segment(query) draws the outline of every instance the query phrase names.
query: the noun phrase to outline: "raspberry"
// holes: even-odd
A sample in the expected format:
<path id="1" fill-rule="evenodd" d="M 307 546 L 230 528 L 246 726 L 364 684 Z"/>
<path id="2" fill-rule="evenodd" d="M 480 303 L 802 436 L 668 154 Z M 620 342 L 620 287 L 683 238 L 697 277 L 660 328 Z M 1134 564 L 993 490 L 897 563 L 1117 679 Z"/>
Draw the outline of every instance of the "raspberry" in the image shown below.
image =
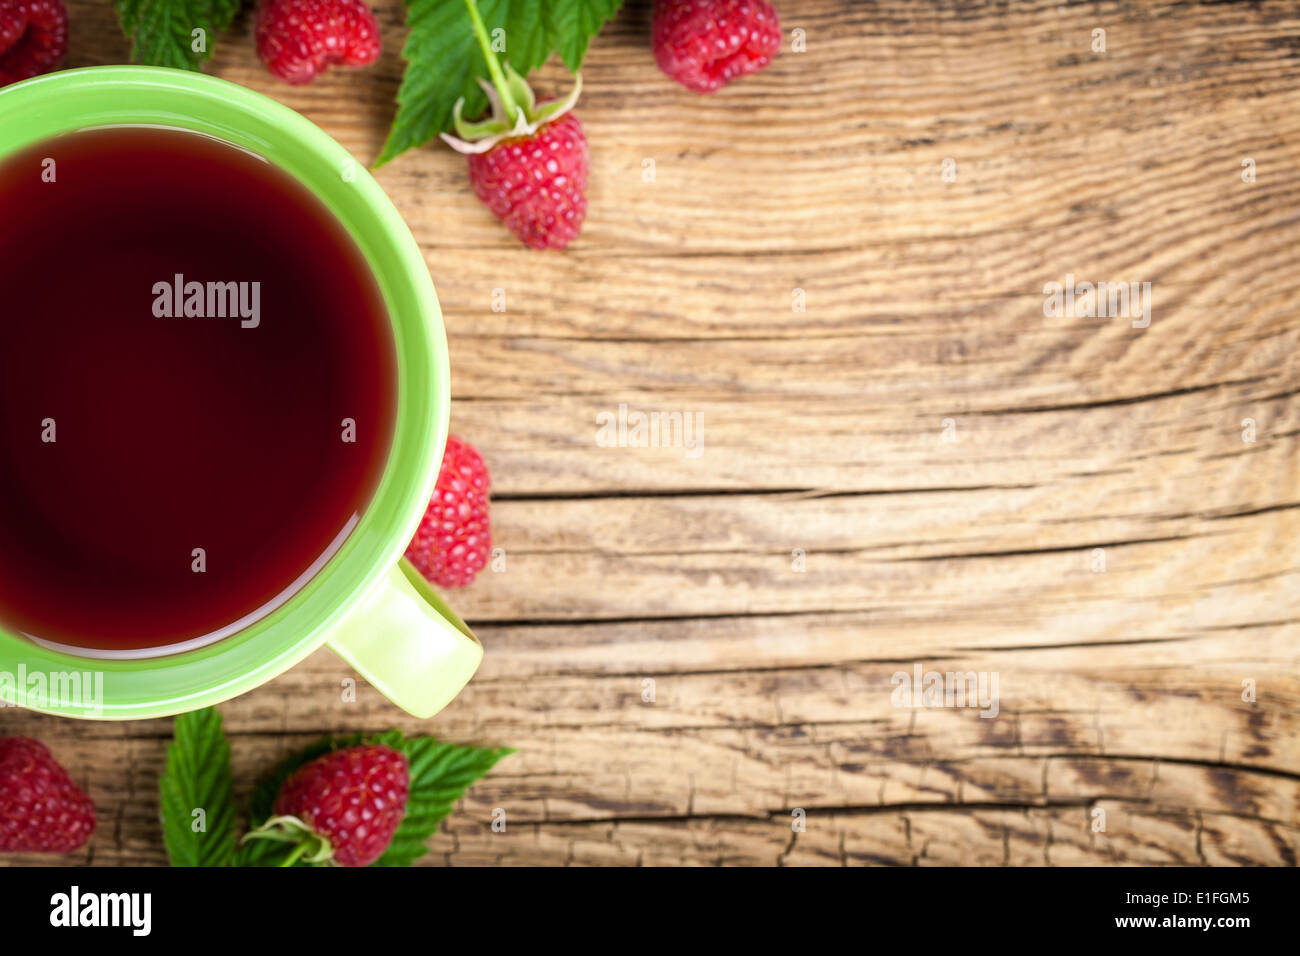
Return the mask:
<path id="1" fill-rule="evenodd" d="M 470 182 L 478 198 L 525 244 L 536 249 L 563 248 L 577 237 L 587 209 L 588 145 L 581 124 L 571 112 L 542 126 L 531 136 L 503 140 L 485 153 L 468 155 Z"/>
<path id="2" fill-rule="evenodd" d="M 327 840 L 332 850 L 332 862 L 349 867 L 367 866 L 384 854 L 404 816 L 409 794 L 409 763 L 404 755 L 384 745 L 352 747 L 327 754 L 301 767 L 285 781 L 276 800 L 275 815 L 296 818 L 312 833 Z"/>
<path id="3" fill-rule="evenodd" d="M 68 39 L 68 16 L 62 0 L 0 0 L 0 87 L 49 72 L 60 62 L 66 52 Z"/>
<path id="4" fill-rule="evenodd" d="M 526 245 L 535 249 L 564 248 L 577 236 L 586 214 L 589 149 L 583 127 L 572 113 L 581 91 L 581 76 L 576 74 L 573 89 L 564 97 L 539 103 L 525 77 L 516 72 L 509 63 L 499 64 L 483 23 L 472 1 L 467 6 L 492 83 L 480 79 L 492 108 L 489 118 L 466 124 L 462 112 L 466 98 L 460 98 L 453 109 L 453 124 L 458 136 L 440 135 L 451 147 L 467 155 L 470 182 L 478 198 Z"/>
<path id="5" fill-rule="evenodd" d="M 469 585 L 486 564 L 491 548 L 489 506 L 490 476 L 481 455 L 474 447 L 454 436 L 449 436 L 435 489 L 417 532 L 406 550 L 406 556 L 423 576 L 440 587 L 457 587 Z"/>
<path id="6" fill-rule="evenodd" d="M 737 77 L 763 69 L 779 51 L 782 41 L 778 16 L 767 0 L 656 0 L 652 24 L 652 44 L 655 57 L 662 71 L 689 89 L 702 93 L 712 93 Z"/>
<path id="7" fill-rule="evenodd" d="M 31 738 L 0 737 L 0 852 L 30 851 L 67 853 L 81 847 L 89 838 L 95 827 L 94 807 L 88 796 L 76 785 L 43 744 Z"/>
<path id="8" fill-rule="evenodd" d="M 266 0 L 259 11 L 256 27 L 256 39 L 260 57 L 272 74 L 292 85 L 308 83 L 331 64 L 353 67 L 366 67 L 378 59 L 381 49 L 379 28 L 373 12 L 360 0 Z"/>

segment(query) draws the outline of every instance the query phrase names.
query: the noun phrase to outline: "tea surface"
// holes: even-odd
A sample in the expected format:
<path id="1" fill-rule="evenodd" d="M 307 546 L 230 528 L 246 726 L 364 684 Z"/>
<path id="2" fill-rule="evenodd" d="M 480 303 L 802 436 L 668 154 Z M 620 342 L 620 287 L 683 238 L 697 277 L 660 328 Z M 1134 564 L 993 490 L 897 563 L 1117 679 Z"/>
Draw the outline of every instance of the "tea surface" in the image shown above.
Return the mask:
<path id="1" fill-rule="evenodd" d="M 219 639 L 268 614 L 295 593 L 342 544 L 381 478 L 391 439 L 396 397 L 395 355 L 384 300 L 365 260 L 346 230 L 307 188 L 260 157 L 197 133 L 171 129 L 118 127 L 71 133 L 0 160 L 0 625 L 43 642 L 116 654 L 152 648 L 175 651 Z"/>

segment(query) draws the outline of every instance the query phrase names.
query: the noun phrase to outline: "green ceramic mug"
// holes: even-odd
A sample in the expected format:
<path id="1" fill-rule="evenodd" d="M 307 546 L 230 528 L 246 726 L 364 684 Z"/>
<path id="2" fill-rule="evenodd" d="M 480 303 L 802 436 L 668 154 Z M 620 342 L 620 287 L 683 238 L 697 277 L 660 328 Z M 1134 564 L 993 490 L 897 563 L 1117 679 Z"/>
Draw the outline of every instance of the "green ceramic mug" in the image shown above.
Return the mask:
<path id="1" fill-rule="evenodd" d="M 0 156 L 62 133 L 98 126 L 157 125 L 200 131 L 259 154 L 313 190 L 351 234 L 368 261 L 382 291 L 391 320 L 398 361 L 398 398 L 394 435 L 386 468 L 370 505 L 338 553 L 287 604 L 238 633 L 199 650 L 140 659 L 110 660 L 83 658 L 48 649 L 0 628 L 0 701 L 64 716 L 121 719 L 162 717 L 227 700 L 270 680 L 325 643 L 396 704 L 420 718 L 434 715 L 459 692 L 478 667 L 483 649 L 470 631 L 402 557 L 432 491 L 447 434 L 449 411 L 449 367 L 440 310 L 422 254 L 395 208 L 373 178 L 342 147 L 304 117 L 251 90 L 212 77 L 175 70 L 131 67 L 97 67 L 54 73 L 0 90 Z"/>

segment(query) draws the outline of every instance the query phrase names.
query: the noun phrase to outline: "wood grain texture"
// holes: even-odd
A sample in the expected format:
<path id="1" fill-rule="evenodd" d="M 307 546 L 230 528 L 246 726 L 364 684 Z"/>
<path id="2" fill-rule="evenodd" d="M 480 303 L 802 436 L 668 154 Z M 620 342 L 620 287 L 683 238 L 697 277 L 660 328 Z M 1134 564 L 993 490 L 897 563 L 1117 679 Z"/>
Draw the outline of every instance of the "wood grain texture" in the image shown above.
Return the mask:
<path id="1" fill-rule="evenodd" d="M 445 311 L 453 359 L 453 429 L 481 447 L 493 471 L 495 537 L 507 564 L 454 598 L 488 647 L 481 675 L 433 722 L 405 718 L 368 687 L 343 704 L 344 663 L 323 650 L 267 686 L 225 705 L 241 795 L 275 759 L 324 732 L 392 727 L 519 750 L 474 789 L 432 842 L 431 864 L 1296 864 L 1300 848 L 1300 5 L 1262 4 L 883 2 L 778 1 L 788 44 L 769 70 L 702 99 L 659 75 L 648 52 L 648 4 L 632 2 L 591 46 L 580 113 L 592 144 L 591 211 L 581 239 L 562 255 L 522 250 L 467 190 L 462 158 L 429 145 L 377 171 L 424 250 Z M 80 859 L 98 864 L 160 863 L 156 789 L 169 722 L 83 724 L 3 709 L 0 731 L 43 737 L 97 800 L 101 829 Z M 255 62 L 247 12 L 219 46 L 211 71 L 274 96 L 313 119 L 363 160 L 378 154 L 400 76 L 400 6 L 383 0 L 385 54 L 377 68 L 293 89 L 274 83 Z M 1000 713 L 893 707 L 890 676 L 925 669 L 998 673 Z M 1092 282 L 1151 282 L 1152 319 L 1045 317 L 1043 285 L 1069 276 Z M 700 415 L 700 450 L 598 446 L 596 416 L 619 407 Z M 71 66 L 125 61 L 126 49 L 104 4 L 75 0 Z M 807 53 L 789 51 L 794 27 L 806 31 Z M 492 809 L 506 810 L 507 832 L 491 832 Z M 556 89 L 564 75 L 552 64 L 539 85 Z M 1090 51 L 1093 29 L 1106 29 L 1106 52 Z M 1258 180 L 1242 182 L 1242 159 L 1254 159 Z M 505 289 L 507 311 L 492 311 L 493 289 Z"/>

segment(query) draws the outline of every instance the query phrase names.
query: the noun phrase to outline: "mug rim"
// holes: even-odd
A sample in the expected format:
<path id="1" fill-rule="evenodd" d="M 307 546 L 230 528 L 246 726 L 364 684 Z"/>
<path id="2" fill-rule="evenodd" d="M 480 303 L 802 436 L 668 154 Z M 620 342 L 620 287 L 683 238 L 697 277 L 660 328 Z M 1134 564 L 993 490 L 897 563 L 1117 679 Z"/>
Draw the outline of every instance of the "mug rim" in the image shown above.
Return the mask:
<path id="1" fill-rule="evenodd" d="M 0 160 L 53 136 L 99 126 L 156 125 L 201 132 L 256 153 L 293 177 L 321 201 L 358 244 L 380 288 L 388 313 L 396 363 L 396 400 L 392 439 L 381 479 L 360 519 L 336 554 L 282 606 L 235 634 L 194 650 L 128 659 L 85 657 L 39 645 L 0 626 L 0 700 L 45 713 L 95 719 L 134 719 L 166 716 L 228 700 L 274 678 L 325 643 L 332 626 L 357 607 L 399 560 L 419 522 L 433 488 L 448 428 L 450 398 L 448 353 L 441 313 L 425 259 L 399 212 L 366 168 L 325 132 L 297 112 L 254 90 L 205 74 L 154 67 L 100 66 L 49 73 L 0 90 Z M 100 682 L 97 702 L 83 691 L 79 676 Z M 44 691 L 31 691 L 32 675 L 44 675 Z"/>

